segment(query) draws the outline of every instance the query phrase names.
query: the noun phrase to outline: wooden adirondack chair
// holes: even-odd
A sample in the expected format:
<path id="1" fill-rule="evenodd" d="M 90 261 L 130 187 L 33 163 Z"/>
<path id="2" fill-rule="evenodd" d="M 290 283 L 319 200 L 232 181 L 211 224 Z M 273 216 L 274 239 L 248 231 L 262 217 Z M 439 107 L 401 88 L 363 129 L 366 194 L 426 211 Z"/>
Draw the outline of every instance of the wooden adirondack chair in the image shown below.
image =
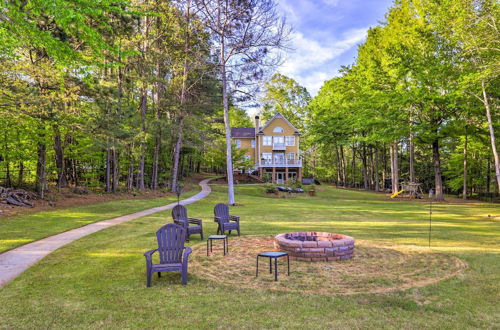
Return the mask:
<path id="1" fill-rule="evenodd" d="M 229 215 L 229 209 L 227 205 L 223 203 L 218 203 L 214 208 L 214 221 L 218 222 L 218 228 L 217 233 L 223 234 L 229 230 L 229 234 L 231 234 L 231 230 L 237 230 L 239 237 L 240 235 L 240 226 L 239 222 L 240 220 L 239 216 Z"/>
<path id="2" fill-rule="evenodd" d="M 190 235 L 198 233 L 201 235 L 201 239 L 203 240 L 203 233 L 202 220 L 197 218 L 189 218 L 187 215 L 187 210 L 184 206 L 179 204 L 174 207 L 171 212 L 174 223 L 183 226 L 187 233 L 186 238 L 189 242 Z"/>
<path id="3" fill-rule="evenodd" d="M 154 272 L 158 272 L 158 277 L 161 277 L 161 272 L 173 271 L 177 271 L 181 272 L 181 278 L 183 286 L 187 284 L 188 266 L 188 258 L 192 251 L 192 249 L 184 246 L 186 231 L 182 226 L 172 223 L 170 223 L 160 228 L 156 233 L 158 245 L 158 248 L 145 252 L 147 275 L 147 287 L 151 287 L 151 279 Z M 152 256 L 154 252 L 158 252 L 160 261 L 160 264 L 152 264 Z"/>

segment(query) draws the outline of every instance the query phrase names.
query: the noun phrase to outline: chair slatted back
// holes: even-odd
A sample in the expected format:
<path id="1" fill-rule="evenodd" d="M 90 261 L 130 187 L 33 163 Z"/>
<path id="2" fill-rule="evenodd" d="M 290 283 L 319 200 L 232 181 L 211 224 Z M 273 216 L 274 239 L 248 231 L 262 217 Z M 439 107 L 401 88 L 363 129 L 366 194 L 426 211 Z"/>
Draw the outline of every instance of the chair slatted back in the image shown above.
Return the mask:
<path id="1" fill-rule="evenodd" d="M 159 229 L 156 233 L 158 245 L 158 251 L 160 259 L 160 264 L 176 263 L 180 263 L 182 259 L 182 255 L 184 248 L 184 246 L 186 231 L 182 226 L 173 223 L 169 223 Z"/>
<path id="2" fill-rule="evenodd" d="M 214 214 L 217 218 L 218 217 L 225 223 L 230 221 L 229 210 L 228 206 L 226 204 L 222 203 L 218 203 L 214 208 Z"/>
<path id="3" fill-rule="evenodd" d="M 187 211 L 187 210 L 184 206 L 179 204 L 180 205 L 177 205 L 173 208 L 171 213 L 174 220 L 188 220 Z"/>

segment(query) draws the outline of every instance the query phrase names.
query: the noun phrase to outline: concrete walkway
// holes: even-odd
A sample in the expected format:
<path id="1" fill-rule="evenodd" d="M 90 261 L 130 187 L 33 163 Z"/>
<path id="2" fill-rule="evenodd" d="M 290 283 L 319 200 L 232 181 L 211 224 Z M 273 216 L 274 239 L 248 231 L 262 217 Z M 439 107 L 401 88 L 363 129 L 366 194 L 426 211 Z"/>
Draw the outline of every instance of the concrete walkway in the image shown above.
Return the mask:
<path id="1" fill-rule="evenodd" d="M 145 216 L 173 208 L 177 204 L 176 202 L 167 205 L 146 210 L 118 217 L 97 222 L 78 228 L 52 236 L 21 246 L 0 254 L 0 288 L 19 275 L 34 264 L 55 250 L 80 238 L 110 227 Z M 180 201 L 181 205 L 191 204 L 204 198 L 210 194 L 211 190 L 207 183 L 212 179 L 204 179 L 199 184 L 202 188 L 201 192 L 187 199 Z"/>

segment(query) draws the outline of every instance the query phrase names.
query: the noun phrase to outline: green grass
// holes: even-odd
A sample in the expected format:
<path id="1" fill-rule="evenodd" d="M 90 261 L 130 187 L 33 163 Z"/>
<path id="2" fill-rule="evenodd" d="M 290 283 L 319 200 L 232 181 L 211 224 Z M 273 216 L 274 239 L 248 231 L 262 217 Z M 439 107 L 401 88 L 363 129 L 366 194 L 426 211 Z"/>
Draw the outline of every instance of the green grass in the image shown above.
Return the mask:
<path id="1" fill-rule="evenodd" d="M 168 204 L 177 200 L 177 196 L 168 196 L 166 197 L 147 199 L 122 199 L 82 206 L 72 207 L 50 211 L 47 211 L 0 218 L 0 253 L 14 248 L 49 236 L 76 228 L 95 222 L 143 210 Z M 189 197 L 196 193 L 199 189 L 195 191 L 190 191 L 183 194 L 183 198 Z"/>
<path id="2" fill-rule="evenodd" d="M 363 294 L 351 296 L 327 296 L 244 289 L 222 285 L 191 274 L 187 287 L 181 286 L 178 273 L 165 274 L 160 280 L 155 276 L 152 288 L 145 288 L 145 266 L 143 252 L 155 246 L 155 232 L 169 216 L 168 212 L 159 213 L 116 226 L 83 238 L 56 251 L 28 270 L 0 291 L 0 328 L 307 328 L 441 328 L 446 329 L 497 328 L 499 324 L 500 238 L 500 224 L 486 215 L 499 216 L 499 206 L 489 204 L 466 205 L 439 204 L 434 207 L 432 248 L 460 257 L 469 264 L 469 268 L 458 276 L 434 285 L 388 294 Z M 328 188 L 316 197 L 301 196 L 285 199 L 264 196 L 262 186 L 238 186 L 237 202 L 244 205 L 230 209 L 235 214 L 241 215 L 242 234 L 274 234 L 293 231 L 328 231 L 342 233 L 362 239 L 420 245 L 427 245 L 428 216 L 426 203 L 407 201 L 393 201 L 381 195 Z M 190 216 L 203 217 L 206 234 L 215 233 L 216 227 L 212 220 L 212 209 L 214 204 L 225 200 L 224 186 L 212 186 L 214 191 L 209 197 L 188 207 Z M 200 243 L 196 235 L 189 244 Z"/>

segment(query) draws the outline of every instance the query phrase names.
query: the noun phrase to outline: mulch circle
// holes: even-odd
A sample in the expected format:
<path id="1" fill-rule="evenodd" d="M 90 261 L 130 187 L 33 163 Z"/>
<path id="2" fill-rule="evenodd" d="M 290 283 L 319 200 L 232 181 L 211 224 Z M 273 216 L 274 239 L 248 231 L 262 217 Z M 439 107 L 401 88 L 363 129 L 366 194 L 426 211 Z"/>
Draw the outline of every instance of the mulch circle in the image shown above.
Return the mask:
<path id="1" fill-rule="evenodd" d="M 196 277 L 242 288 L 299 292 L 306 294 L 344 295 L 366 293 L 383 293 L 430 285 L 457 275 L 467 267 L 466 263 L 459 258 L 420 247 L 360 240 L 356 241 L 354 257 L 346 261 L 316 262 L 291 261 L 291 276 L 286 276 L 286 258 L 279 258 L 279 281 L 274 283 L 274 277 L 266 266 L 267 258 L 261 259 L 259 277 L 255 277 L 255 268 L 256 256 L 259 252 L 276 250 L 274 246 L 274 236 L 253 236 L 229 237 L 229 255 L 223 256 L 221 244 L 220 249 L 214 244 L 214 253 L 206 257 L 206 242 L 193 246 L 193 253 L 190 257 L 189 272 Z"/>

